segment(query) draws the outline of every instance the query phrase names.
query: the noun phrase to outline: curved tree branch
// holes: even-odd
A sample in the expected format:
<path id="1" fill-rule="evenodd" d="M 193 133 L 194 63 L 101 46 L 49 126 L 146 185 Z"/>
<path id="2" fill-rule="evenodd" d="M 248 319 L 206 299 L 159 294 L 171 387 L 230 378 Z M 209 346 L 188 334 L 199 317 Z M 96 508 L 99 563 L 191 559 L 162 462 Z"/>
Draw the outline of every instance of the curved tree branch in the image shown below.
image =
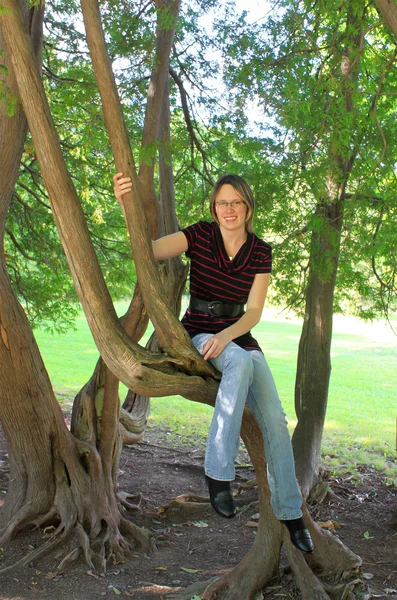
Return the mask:
<path id="1" fill-rule="evenodd" d="M 96 343 L 107 365 L 128 387 L 147 395 L 159 395 L 180 393 L 205 402 L 215 397 L 216 387 L 212 371 L 194 350 L 186 333 L 178 336 L 179 328 L 174 338 L 180 342 L 174 352 L 180 356 L 174 359 L 147 352 L 131 340 L 119 322 L 92 246 L 83 212 L 63 159 L 57 134 L 54 126 L 37 67 L 34 60 L 29 37 L 25 29 L 20 8 L 11 0 L 4 0 L 3 6 L 10 9 L 0 17 L 4 38 L 12 60 L 19 90 L 36 149 L 38 158 L 49 195 L 55 218 L 77 291 Z M 145 291 L 146 297 L 161 295 L 157 266 L 148 257 L 149 241 L 143 212 L 138 201 L 130 204 L 128 223 L 133 238 L 138 238 L 137 246 L 144 256 L 141 263 L 151 262 Z M 172 332 L 174 322 L 176 327 L 183 328 L 164 302 L 156 303 L 155 322 L 166 322 Z M 118 155 L 122 157 L 126 172 L 134 171 L 132 160 L 127 161 L 119 127 L 114 137 Z M 180 371 L 211 376 L 209 380 L 181 375 Z M 140 260 L 137 265 L 137 271 L 143 272 Z M 172 340 L 167 340 L 172 347 Z"/>
<path id="2" fill-rule="evenodd" d="M 97 0 L 82 0 L 83 15 L 87 33 L 87 39 L 102 101 L 104 113 L 117 170 L 131 177 L 133 191 L 123 196 L 122 205 L 130 237 L 133 256 L 139 258 L 135 263 L 137 274 L 145 304 L 156 331 L 160 347 L 172 356 L 184 356 L 193 366 L 203 362 L 193 346 L 187 333 L 176 317 L 169 309 L 167 299 L 162 287 L 158 269 L 154 259 L 147 221 L 142 201 L 142 190 L 133 159 L 125 126 L 114 77 L 107 51 Z M 158 108 L 160 112 L 165 83 L 166 69 L 157 82 L 156 93 L 161 95 L 161 101 Z M 213 374 L 213 370 L 202 363 L 198 370 L 203 373 Z M 159 114 L 155 116 L 157 123 L 152 132 L 158 131 Z M 172 38 L 167 41 L 170 47 Z M 169 37 L 174 28 L 170 28 Z M 173 6 L 180 5 L 177 1 Z M 153 117 L 151 108 L 149 114 Z M 153 106 L 157 105 L 153 99 Z"/>

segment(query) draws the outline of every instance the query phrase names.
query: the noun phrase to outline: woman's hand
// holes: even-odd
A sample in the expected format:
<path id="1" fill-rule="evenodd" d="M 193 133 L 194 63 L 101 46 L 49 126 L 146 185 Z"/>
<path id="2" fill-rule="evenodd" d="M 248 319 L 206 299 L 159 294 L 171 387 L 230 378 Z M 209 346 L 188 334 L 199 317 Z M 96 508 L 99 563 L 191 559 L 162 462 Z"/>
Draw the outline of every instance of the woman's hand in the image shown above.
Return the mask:
<path id="1" fill-rule="evenodd" d="M 114 186 L 114 194 L 117 200 L 120 202 L 123 195 L 131 191 L 132 185 L 130 177 L 124 178 L 122 173 L 118 173 L 113 176 Z"/>
<path id="2" fill-rule="evenodd" d="M 229 336 L 225 331 L 221 331 L 207 340 L 201 352 L 202 355 L 205 361 L 211 358 L 217 358 L 222 352 L 231 340 L 230 340 Z"/>

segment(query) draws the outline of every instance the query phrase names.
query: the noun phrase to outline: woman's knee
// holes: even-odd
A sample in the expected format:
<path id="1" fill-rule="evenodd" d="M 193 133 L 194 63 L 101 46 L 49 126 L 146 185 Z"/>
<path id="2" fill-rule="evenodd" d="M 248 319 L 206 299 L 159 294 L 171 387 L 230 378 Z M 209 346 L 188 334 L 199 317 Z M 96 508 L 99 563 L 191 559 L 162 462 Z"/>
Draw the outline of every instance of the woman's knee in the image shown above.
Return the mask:
<path id="1" fill-rule="evenodd" d="M 244 373 L 252 380 L 254 368 L 253 362 L 251 358 L 250 353 L 234 343 L 230 343 L 224 350 L 225 355 L 224 358 L 224 370 L 230 370 L 236 373 Z"/>

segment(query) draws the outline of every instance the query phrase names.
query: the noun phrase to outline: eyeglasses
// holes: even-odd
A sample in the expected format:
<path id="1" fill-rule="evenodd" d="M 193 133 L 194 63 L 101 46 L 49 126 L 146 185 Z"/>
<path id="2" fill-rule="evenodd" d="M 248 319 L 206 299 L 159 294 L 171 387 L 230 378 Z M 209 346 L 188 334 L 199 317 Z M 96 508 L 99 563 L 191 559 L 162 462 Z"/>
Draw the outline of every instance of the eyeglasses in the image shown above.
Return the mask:
<path id="1" fill-rule="evenodd" d="M 222 209 L 222 210 L 228 208 L 226 207 L 234 208 L 238 208 L 243 205 L 245 205 L 245 201 L 233 201 L 229 202 L 223 201 L 216 201 L 215 203 L 216 207 Z"/>

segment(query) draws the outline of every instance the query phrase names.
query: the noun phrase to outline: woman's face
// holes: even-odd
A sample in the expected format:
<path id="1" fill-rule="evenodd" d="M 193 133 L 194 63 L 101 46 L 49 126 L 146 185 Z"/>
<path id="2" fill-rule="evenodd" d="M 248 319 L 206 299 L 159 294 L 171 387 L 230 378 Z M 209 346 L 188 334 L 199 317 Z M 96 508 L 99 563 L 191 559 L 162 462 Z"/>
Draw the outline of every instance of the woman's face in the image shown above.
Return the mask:
<path id="1" fill-rule="evenodd" d="M 247 212 L 247 205 L 231 184 L 224 184 L 220 188 L 215 201 L 215 210 L 220 226 L 230 231 L 238 230 L 243 227 L 245 230 L 245 223 Z"/>

